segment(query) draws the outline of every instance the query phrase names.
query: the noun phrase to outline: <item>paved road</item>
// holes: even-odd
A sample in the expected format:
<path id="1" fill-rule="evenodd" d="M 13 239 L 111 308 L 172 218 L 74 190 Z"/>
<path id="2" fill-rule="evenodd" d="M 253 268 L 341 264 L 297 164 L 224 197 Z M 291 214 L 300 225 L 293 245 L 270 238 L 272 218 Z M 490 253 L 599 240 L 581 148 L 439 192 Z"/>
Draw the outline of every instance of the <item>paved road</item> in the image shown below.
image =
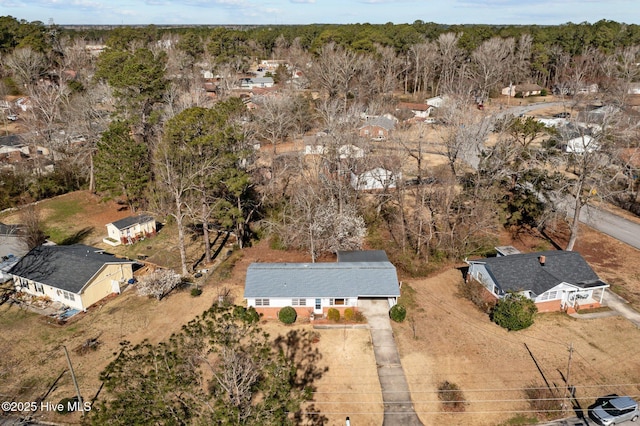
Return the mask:
<path id="1" fill-rule="evenodd" d="M 401 364 L 393 334 L 388 313 L 389 308 L 387 300 L 372 300 L 360 299 L 358 303 L 359 309 L 367 318 L 371 334 L 379 379 L 381 385 L 384 407 L 384 415 L 383 426 L 423 426 L 415 412 L 411 400 L 411 396 Z"/>
<path id="2" fill-rule="evenodd" d="M 601 232 L 619 240 L 635 248 L 640 249 L 640 224 L 633 222 L 609 212 L 588 205 L 581 210 L 580 219 L 581 222 Z M 499 118 L 509 114 L 515 115 L 526 114 L 541 108 L 562 106 L 564 102 L 554 102 L 552 103 L 542 103 L 523 106 L 515 106 L 498 112 L 495 116 Z M 478 153 L 485 147 L 481 146 L 479 147 L 473 147 L 467 152 L 463 152 L 463 159 L 476 169 L 479 162 Z M 565 204 L 565 208 L 568 214 L 572 214 L 572 204 L 569 199 Z"/>
<path id="3" fill-rule="evenodd" d="M 635 248 L 640 249 L 640 224 L 633 222 L 609 212 L 591 206 L 582 209 L 580 215 L 580 221 L 599 231 L 619 240 Z"/>

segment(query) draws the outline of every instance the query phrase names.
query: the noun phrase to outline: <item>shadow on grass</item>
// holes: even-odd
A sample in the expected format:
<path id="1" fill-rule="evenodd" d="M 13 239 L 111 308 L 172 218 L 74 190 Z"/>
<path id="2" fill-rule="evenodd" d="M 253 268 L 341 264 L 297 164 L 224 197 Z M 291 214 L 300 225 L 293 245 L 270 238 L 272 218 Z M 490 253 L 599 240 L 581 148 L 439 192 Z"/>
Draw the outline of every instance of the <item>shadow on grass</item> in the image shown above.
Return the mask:
<path id="1" fill-rule="evenodd" d="M 324 425 L 328 423 L 328 418 L 320 413 L 318 408 L 313 403 L 313 393 L 317 389 L 314 383 L 318 380 L 328 371 L 328 367 L 319 368 L 318 365 L 322 355 L 314 344 L 318 338 L 317 332 L 301 330 L 291 330 L 284 336 L 280 336 L 275 340 L 274 344 L 277 350 L 284 354 L 286 358 L 294 361 L 298 373 L 293 384 L 294 388 L 308 395 L 307 403 L 304 409 L 294 414 L 295 423 L 316 426 Z"/>
<path id="2" fill-rule="evenodd" d="M 94 227 L 86 227 L 63 239 L 58 245 L 70 245 L 77 244 L 83 241 L 85 237 L 87 237 L 94 229 Z"/>

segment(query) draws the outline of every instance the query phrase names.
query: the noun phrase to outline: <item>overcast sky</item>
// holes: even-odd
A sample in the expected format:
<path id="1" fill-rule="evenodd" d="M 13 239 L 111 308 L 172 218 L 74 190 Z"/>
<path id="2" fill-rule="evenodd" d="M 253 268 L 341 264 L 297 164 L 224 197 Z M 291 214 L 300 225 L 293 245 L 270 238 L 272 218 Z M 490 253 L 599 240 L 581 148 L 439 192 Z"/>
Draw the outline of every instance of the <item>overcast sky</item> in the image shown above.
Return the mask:
<path id="1" fill-rule="evenodd" d="M 552 24 L 594 22 L 604 19 L 627 23 L 640 24 L 640 1 L 636 0 L 0 0 L 0 15 L 10 15 L 18 19 L 48 23 L 51 18 L 57 24 L 281 24 L 344 23 L 412 23 L 417 20 L 446 24 Z"/>

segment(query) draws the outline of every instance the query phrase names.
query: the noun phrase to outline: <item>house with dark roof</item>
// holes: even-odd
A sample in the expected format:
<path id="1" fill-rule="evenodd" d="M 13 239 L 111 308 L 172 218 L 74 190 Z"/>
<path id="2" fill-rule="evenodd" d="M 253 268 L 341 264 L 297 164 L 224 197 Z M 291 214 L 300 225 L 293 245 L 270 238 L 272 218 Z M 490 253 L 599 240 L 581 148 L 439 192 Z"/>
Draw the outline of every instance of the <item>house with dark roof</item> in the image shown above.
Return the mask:
<path id="1" fill-rule="evenodd" d="M 540 312 L 593 308 L 601 306 L 605 290 L 610 286 L 603 282 L 579 253 L 571 251 L 544 251 L 542 252 L 512 254 L 476 260 L 467 261 L 469 268 L 466 279 L 473 279 L 480 283 L 496 298 L 501 298 L 510 292 L 520 293 L 534 301 Z"/>
<path id="2" fill-rule="evenodd" d="M 120 285 L 126 282 L 133 277 L 132 265 L 136 262 L 126 259 L 118 258 L 99 249 L 80 244 L 66 246 L 42 245 L 34 248 L 9 270 L 9 274 L 13 277 L 14 285 L 17 291 L 28 293 L 34 296 L 46 297 L 55 302 L 59 302 L 73 309 L 84 310 L 106 297 L 114 293 L 120 293 Z"/>
<path id="3" fill-rule="evenodd" d="M 399 283 L 395 267 L 385 257 L 375 253 L 368 256 L 366 251 L 360 254 L 344 252 L 336 263 L 253 263 L 248 267 L 244 295 L 248 306 L 253 307 L 267 318 L 276 318 L 280 309 L 287 306 L 293 307 L 301 318 L 313 315 L 326 315 L 328 308 L 335 308 L 342 312 L 347 308 L 357 309 L 359 300 L 365 298 L 386 299 L 391 307 L 395 305 L 400 294 Z"/>
<path id="4" fill-rule="evenodd" d="M 130 216 L 106 225 L 108 234 L 107 238 L 103 239 L 103 242 L 115 246 L 122 244 L 132 244 L 140 240 L 154 236 L 156 233 L 156 222 L 152 215 L 145 214 L 141 214 L 134 216 Z"/>

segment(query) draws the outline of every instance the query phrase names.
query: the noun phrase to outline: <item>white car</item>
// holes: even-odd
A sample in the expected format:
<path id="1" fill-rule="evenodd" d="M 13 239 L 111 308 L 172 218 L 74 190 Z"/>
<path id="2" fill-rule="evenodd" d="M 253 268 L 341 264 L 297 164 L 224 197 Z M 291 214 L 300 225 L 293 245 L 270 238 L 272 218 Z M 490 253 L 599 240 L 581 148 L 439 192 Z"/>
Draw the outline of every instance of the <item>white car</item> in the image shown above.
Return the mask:
<path id="1" fill-rule="evenodd" d="M 610 399 L 608 398 L 603 398 L 605 401 L 598 405 L 589 411 L 589 416 L 600 425 L 605 426 L 609 426 L 619 424 L 628 420 L 634 422 L 639 418 L 640 414 L 638 403 L 628 396 L 617 396 Z"/>
<path id="2" fill-rule="evenodd" d="M 19 117 L 15 114 L 11 113 L 7 115 L 7 119 L 11 121 L 16 121 L 18 118 Z"/>

